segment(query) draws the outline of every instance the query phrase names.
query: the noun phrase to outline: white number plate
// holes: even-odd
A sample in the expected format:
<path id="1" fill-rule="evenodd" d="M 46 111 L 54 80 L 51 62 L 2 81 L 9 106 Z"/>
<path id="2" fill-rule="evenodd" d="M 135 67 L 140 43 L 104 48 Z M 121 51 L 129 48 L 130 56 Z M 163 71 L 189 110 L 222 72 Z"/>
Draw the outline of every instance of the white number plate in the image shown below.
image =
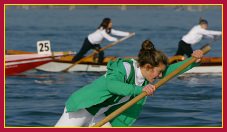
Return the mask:
<path id="1" fill-rule="evenodd" d="M 38 54 L 51 54 L 51 50 L 50 41 L 48 40 L 45 40 L 41 41 L 37 41 L 37 50 Z"/>

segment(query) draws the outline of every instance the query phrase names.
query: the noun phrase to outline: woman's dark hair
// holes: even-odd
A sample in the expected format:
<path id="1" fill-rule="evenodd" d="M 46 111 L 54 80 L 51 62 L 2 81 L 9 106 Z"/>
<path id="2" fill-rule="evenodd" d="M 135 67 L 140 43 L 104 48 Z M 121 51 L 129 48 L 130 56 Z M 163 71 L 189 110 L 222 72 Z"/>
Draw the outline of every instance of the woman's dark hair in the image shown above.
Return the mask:
<path id="1" fill-rule="evenodd" d="M 168 58 L 164 53 L 160 51 L 155 49 L 154 44 L 149 40 L 145 40 L 142 44 L 140 51 L 138 55 L 138 62 L 140 66 L 144 66 L 145 64 L 149 64 L 154 67 L 160 66 L 159 65 L 160 63 L 164 64 L 166 67 L 168 64 Z"/>
<path id="2" fill-rule="evenodd" d="M 108 28 L 108 26 L 111 21 L 111 19 L 109 18 L 104 18 L 102 22 L 98 28 L 98 29 L 101 28 L 105 29 L 107 33 L 110 33 L 111 32 L 111 28 Z"/>
<path id="3" fill-rule="evenodd" d="M 199 23 L 200 24 L 207 24 L 208 26 L 208 21 L 204 19 L 201 17 L 200 16 Z"/>

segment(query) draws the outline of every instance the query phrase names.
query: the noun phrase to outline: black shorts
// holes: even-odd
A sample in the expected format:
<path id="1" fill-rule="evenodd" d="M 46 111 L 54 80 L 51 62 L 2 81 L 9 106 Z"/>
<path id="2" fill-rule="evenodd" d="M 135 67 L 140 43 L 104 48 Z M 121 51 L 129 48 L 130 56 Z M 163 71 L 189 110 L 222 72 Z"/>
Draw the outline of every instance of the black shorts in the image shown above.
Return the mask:
<path id="1" fill-rule="evenodd" d="M 189 57 L 191 57 L 192 52 L 193 54 L 193 48 L 192 50 L 191 44 L 185 43 L 183 40 L 179 41 L 178 48 L 178 49 L 175 55 L 184 55 L 185 54 Z"/>

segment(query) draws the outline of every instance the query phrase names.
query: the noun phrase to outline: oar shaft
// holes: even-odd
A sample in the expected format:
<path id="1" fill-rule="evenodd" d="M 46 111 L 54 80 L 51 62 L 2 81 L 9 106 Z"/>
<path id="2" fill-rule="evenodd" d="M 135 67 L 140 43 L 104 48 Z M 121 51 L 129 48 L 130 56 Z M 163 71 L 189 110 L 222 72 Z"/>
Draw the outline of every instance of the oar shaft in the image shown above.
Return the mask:
<path id="1" fill-rule="evenodd" d="M 147 95 L 146 92 L 143 92 L 125 104 L 115 111 L 111 113 L 111 114 L 106 117 L 101 121 L 95 124 L 93 127 L 98 127 L 103 126 L 103 125 L 111 120 L 123 112 L 136 103 Z M 162 85 L 164 84 L 179 73 L 186 68 L 191 64 L 197 60 L 195 59 L 197 58 L 193 57 L 192 58 L 181 66 L 176 70 L 171 73 L 159 81 L 155 84 L 156 89 L 157 89 Z M 200 49 L 204 52 L 202 53 L 205 54 L 212 48 L 208 45 L 206 46 L 202 49 Z"/>
<path id="2" fill-rule="evenodd" d="M 162 79 L 155 84 L 156 89 L 165 83 L 178 74 L 194 62 L 197 60 L 195 59 L 197 58 L 193 57 L 185 63 L 176 70 L 172 72 L 167 76 Z M 211 47 L 208 45 L 205 46 L 204 45 L 202 49 L 201 49 L 203 53 L 204 54 L 208 53 L 210 51 Z"/>
<path id="3" fill-rule="evenodd" d="M 120 114 L 129 108 L 140 100 L 144 98 L 147 94 L 146 92 L 143 92 L 137 96 L 131 100 L 129 100 L 131 101 L 127 103 L 122 106 L 113 112 L 109 115 L 104 118 L 104 119 L 97 123 L 93 126 L 91 127 L 100 127 L 104 125 L 104 124 L 108 122 L 114 118 L 118 115 Z"/>
<path id="4" fill-rule="evenodd" d="M 77 61 L 65 69 L 61 71 L 64 72 L 66 72 L 70 69 L 76 65 L 80 63 L 84 60 L 89 57 L 92 57 L 94 54 L 94 52 L 85 57 Z"/>

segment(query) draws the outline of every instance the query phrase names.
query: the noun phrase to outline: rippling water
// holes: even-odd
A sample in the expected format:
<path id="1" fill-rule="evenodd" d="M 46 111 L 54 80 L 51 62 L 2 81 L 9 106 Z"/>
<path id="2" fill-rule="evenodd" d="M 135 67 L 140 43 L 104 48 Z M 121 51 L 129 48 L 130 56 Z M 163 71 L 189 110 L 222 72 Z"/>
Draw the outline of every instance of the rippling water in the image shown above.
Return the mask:
<path id="1" fill-rule="evenodd" d="M 127 31 L 136 32 L 136 36 L 106 51 L 105 55 L 126 56 L 135 56 L 140 48 L 140 43 L 145 39 L 152 39 L 158 49 L 162 50 L 170 56 L 174 54 L 177 48 L 177 44 L 182 35 L 186 33 L 198 20 L 200 16 L 208 19 L 210 28 L 217 30 L 221 30 L 221 9 L 217 8 L 209 9 L 200 12 L 178 11 L 172 8 L 134 9 L 129 9 L 125 11 L 114 9 L 91 9 L 87 8 L 70 11 L 66 9 L 32 9 L 28 10 L 16 9 L 7 9 L 6 16 L 6 49 L 11 49 L 31 51 L 36 51 L 36 41 L 47 39 L 51 40 L 52 51 L 62 51 L 71 50 L 78 51 L 82 43 L 85 36 L 97 28 L 100 22 L 105 17 L 112 17 L 115 28 Z M 154 96 L 149 97 L 141 115 L 133 126 L 222 126 L 222 76 L 213 76 L 209 75 L 203 76 L 197 75 L 175 78 L 157 90 Z M 72 92 L 93 81 L 105 73 L 89 73 L 85 72 L 63 73 L 50 73 L 31 70 L 19 76 L 6 77 L 6 126 L 53 126 L 60 117 L 63 111 L 65 101 Z M 218 40 L 208 56 L 221 56 L 222 49 L 220 40 Z M 197 49 L 204 43 L 209 41 L 205 40 L 192 48 Z M 103 45 L 108 43 L 106 40 Z"/>

